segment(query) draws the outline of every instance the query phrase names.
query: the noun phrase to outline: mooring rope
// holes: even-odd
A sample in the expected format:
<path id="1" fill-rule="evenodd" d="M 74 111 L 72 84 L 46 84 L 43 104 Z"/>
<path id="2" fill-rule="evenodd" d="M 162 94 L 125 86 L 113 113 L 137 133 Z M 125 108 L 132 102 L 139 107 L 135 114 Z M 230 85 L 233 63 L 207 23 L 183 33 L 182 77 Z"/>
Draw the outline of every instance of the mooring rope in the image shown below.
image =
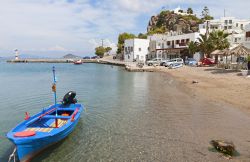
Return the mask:
<path id="1" fill-rule="evenodd" d="M 15 154 L 16 150 L 16 147 L 15 147 L 12 154 L 9 156 L 9 158 L 8 162 L 11 162 L 12 158 L 14 159 L 14 162 L 16 162 Z"/>

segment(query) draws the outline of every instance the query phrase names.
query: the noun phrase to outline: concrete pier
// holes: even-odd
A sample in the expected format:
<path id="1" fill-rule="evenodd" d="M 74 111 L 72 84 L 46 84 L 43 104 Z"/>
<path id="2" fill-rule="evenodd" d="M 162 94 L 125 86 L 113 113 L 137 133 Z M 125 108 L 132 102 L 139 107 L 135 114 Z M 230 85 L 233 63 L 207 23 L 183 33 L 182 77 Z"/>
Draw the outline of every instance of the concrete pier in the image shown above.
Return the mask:
<path id="1" fill-rule="evenodd" d="M 81 59 L 82 62 L 85 63 L 90 63 L 105 64 L 117 66 L 121 66 L 125 67 L 126 70 L 130 72 L 153 72 L 157 70 L 157 67 L 150 66 L 146 66 L 146 65 L 141 68 L 141 67 L 136 66 L 136 63 L 130 63 L 118 60 L 109 59 L 105 58 L 101 58 L 103 59 Z M 79 59 L 74 60 L 72 59 L 19 59 L 17 60 L 7 60 L 8 63 L 72 63 L 75 61 L 79 60 Z"/>

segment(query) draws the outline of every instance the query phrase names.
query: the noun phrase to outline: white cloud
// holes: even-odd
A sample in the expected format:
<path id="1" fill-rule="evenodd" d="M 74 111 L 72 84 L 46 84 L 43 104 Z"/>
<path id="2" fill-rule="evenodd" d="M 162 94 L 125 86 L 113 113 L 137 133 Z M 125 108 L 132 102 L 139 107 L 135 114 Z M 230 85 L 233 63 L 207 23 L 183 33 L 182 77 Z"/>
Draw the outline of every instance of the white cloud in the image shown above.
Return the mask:
<path id="1" fill-rule="evenodd" d="M 73 0 L 69 4 L 67 0 L 7 0 L 0 0 L 0 20 L 1 24 L 0 33 L 0 54 L 4 52 L 9 51 L 10 56 L 17 47 L 21 51 L 30 52 L 39 51 L 36 53 L 50 55 L 54 53 L 64 55 L 65 52 L 72 51 L 79 55 L 94 53 L 94 47 L 103 39 L 107 39 L 106 41 L 114 50 L 118 35 L 120 32 L 131 32 L 136 34 L 146 31 L 146 27 L 150 16 L 159 12 L 163 6 L 167 9 L 172 9 L 180 5 L 182 8 L 192 7 L 198 16 L 205 5 L 209 7 L 211 15 L 217 17 L 223 16 L 224 7 L 228 16 L 234 16 L 238 18 L 250 18 L 248 12 L 248 8 L 250 1 L 242 0 L 235 1 L 231 0 L 212 0 L 208 1 L 194 0 L 121 0 Z"/>

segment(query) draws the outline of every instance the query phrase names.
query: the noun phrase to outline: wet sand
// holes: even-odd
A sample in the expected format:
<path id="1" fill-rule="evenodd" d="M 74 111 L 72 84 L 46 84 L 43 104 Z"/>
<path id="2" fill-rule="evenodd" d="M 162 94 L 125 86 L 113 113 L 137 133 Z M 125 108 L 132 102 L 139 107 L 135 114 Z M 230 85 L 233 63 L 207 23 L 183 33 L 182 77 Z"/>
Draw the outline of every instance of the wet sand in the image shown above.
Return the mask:
<path id="1" fill-rule="evenodd" d="M 152 151 L 152 157 L 159 157 L 158 161 L 227 161 L 227 159 L 219 153 L 217 153 L 210 151 L 211 147 L 208 141 L 215 139 L 220 139 L 233 141 L 240 155 L 232 159 L 238 161 L 250 161 L 250 119 L 249 115 L 244 113 L 230 104 L 219 102 L 214 102 L 204 95 L 197 95 L 188 87 L 177 79 L 170 77 L 166 74 L 162 73 L 158 79 L 162 79 L 164 81 L 153 81 L 156 83 L 162 82 L 162 85 L 153 85 L 151 89 L 151 93 L 154 94 L 158 93 L 160 95 L 153 96 L 148 102 L 155 109 L 151 112 L 142 115 L 150 116 L 151 120 L 146 123 L 150 126 L 148 130 L 143 130 L 143 132 L 148 132 L 147 137 L 151 132 L 153 137 L 157 139 L 157 140 L 152 139 L 152 147 L 157 142 L 156 146 Z M 160 88 L 155 88 L 155 87 L 167 86 L 168 92 L 161 91 Z M 150 117 L 141 117 L 145 119 Z M 146 128 L 146 126 L 141 126 L 142 128 Z M 150 102 L 150 100 L 154 100 L 154 102 Z M 159 125 L 163 126 L 159 129 Z"/>

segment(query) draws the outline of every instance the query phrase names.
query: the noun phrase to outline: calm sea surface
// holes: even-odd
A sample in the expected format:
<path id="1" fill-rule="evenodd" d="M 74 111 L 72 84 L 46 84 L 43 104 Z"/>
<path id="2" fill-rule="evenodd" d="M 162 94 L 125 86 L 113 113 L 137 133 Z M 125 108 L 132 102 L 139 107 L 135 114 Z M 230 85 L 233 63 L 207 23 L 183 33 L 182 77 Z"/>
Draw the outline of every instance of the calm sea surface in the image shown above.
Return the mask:
<path id="1" fill-rule="evenodd" d="M 40 155 L 35 161 L 66 161 L 89 160 L 95 161 L 98 160 L 126 159 L 128 154 L 133 157 L 137 154 L 134 150 L 130 150 L 128 140 L 128 136 L 137 123 L 132 123 L 138 118 L 138 114 L 148 108 L 147 99 L 149 94 L 148 89 L 148 73 L 131 73 L 125 72 L 122 67 L 94 64 L 85 64 L 77 66 L 72 64 L 55 64 L 58 82 L 57 87 L 59 101 L 67 91 L 72 90 L 76 91 L 78 102 L 84 104 L 88 111 L 81 116 L 81 120 L 73 133 L 67 138 L 59 144 L 49 149 Z M 2 62 L 0 64 L 0 86 L 1 84 L 0 98 L 0 161 L 6 161 L 10 153 L 13 149 L 13 145 L 4 137 L 7 132 L 24 118 L 24 114 L 27 110 L 32 115 L 39 111 L 44 107 L 53 103 L 53 94 L 51 91 L 52 77 L 52 73 L 51 69 L 54 64 L 9 64 Z M 115 150 L 119 152 L 116 155 Z M 129 152 L 125 153 L 127 149 Z"/>
<path id="2" fill-rule="evenodd" d="M 33 162 L 82 162 L 89 161 L 94 162 L 105 161 L 150 161 L 161 161 L 192 162 L 197 161 L 201 162 L 216 161 L 221 162 L 229 160 L 211 150 L 209 141 L 213 139 L 224 139 L 233 141 L 240 155 L 235 159 L 239 161 L 244 160 L 249 162 L 250 148 L 249 142 L 250 126 L 250 116 L 231 106 L 219 101 L 215 102 L 201 96 L 195 95 L 192 89 L 188 89 L 167 74 L 163 73 L 135 73 L 127 72 L 121 67 L 96 64 L 84 64 L 80 65 L 66 64 L 55 64 L 58 82 L 57 84 L 58 100 L 62 99 L 66 92 L 73 90 L 77 92 L 77 98 L 80 103 L 84 104 L 87 110 L 82 116 L 75 130 L 65 139 L 59 143 L 47 149 L 35 158 Z M 51 90 L 52 80 L 52 68 L 53 64 L 8 64 L 0 61 L 0 162 L 6 162 L 14 147 L 12 143 L 5 138 L 5 134 L 13 127 L 24 119 L 24 114 L 27 110 L 32 116 L 43 108 L 53 103 L 53 94 Z"/>

